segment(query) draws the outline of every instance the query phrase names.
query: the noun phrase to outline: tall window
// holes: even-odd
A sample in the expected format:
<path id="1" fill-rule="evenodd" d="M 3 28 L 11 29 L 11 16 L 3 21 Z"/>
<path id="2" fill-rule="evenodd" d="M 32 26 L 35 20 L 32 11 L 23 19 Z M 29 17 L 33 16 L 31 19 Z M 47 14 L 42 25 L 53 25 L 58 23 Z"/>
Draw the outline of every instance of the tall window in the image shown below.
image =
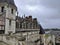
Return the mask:
<path id="1" fill-rule="evenodd" d="M 4 10 L 4 6 L 2 7 L 1 8 L 1 12 L 5 11 Z"/>
<path id="2" fill-rule="evenodd" d="M 22 23 L 20 23 L 20 28 L 22 28 Z"/>
<path id="3" fill-rule="evenodd" d="M 9 24 L 11 27 L 11 20 L 9 20 Z"/>
<path id="4" fill-rule="evenodd" d="M 13 9 L 11 9 L 11 13 L 13 14 Z"/>
<path id="5" fill-rule="evenodd" d="M 19 24 L 20 23 L 16 22 L 16 28 L 19 28 Z"/>

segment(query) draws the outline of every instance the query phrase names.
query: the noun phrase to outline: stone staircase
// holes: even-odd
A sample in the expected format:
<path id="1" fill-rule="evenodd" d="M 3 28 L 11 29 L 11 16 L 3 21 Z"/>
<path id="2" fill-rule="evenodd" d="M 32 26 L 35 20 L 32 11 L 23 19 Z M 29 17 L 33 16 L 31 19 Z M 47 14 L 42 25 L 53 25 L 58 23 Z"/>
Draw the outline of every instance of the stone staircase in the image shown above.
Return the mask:
<path id="1" fill-rule="evenodd" d="M 38 39 L 39 39 L 39 35 L 37 34 L 33 35 L 30 35 L 28 39 L 28 41 L 34 41 Z"/>
<path id="2" fill-rule="evenodd" d="M 10 45 L 5 42 L 1 41 L 0 41 L 0 45 Z"/>
<path id="3" fill-rule="evenodd" d="M 46 41 L 46 45 L 48 45 L 49 41 L 50 43 L 51 37 L 52 36 L 49 36 Z"/>

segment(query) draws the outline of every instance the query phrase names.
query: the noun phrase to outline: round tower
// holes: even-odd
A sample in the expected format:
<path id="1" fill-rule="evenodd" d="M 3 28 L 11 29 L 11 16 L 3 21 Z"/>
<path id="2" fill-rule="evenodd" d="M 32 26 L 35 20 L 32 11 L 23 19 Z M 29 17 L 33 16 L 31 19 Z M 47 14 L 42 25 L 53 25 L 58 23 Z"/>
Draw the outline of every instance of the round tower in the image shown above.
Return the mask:
<path id="1" fill-rule="evenodd" d="M 14 0 L 0 0 L 0 16 L 1 14 L 4 18 L 4 28 L 5 34 L 14 33 L 15 33 L 15 20 L 16 16 L 17 8 L 14 2 Z"/>

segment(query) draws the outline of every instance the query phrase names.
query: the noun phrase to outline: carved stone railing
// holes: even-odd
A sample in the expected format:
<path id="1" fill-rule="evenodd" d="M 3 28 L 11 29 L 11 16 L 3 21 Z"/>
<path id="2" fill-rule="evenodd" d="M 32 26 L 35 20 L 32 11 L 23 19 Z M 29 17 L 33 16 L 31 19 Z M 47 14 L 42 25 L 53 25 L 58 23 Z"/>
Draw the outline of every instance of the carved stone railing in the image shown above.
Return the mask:
<path id="1" fill-rule="evenodd" d="M 4 34 L 0 34 L 0 41 L 7 43 L 5 44 L 14 45 L 18 45 L 19 41 L 25 41 L 27 39 L 23 36 L 17 36 L 14 34 L 10 35 Z"/>
<path id="2" fill-rule="evenodd" d="M 16 31 L 39 31 L 41 29 L 16 29 Z"/>

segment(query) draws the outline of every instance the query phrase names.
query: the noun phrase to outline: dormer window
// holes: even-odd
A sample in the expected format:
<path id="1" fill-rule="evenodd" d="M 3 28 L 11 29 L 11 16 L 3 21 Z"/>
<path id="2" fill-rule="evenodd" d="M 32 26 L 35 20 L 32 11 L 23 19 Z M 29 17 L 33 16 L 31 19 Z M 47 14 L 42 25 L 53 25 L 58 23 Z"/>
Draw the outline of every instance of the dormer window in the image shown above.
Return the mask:
<path id="1" fill-rule="evenodd" d="M 11 13 L 13 14 L 13 9 L 11 9 Z"/>
<path id="2" fill-rule="evenodd" d="M 5 6 L 1 7 L 1 12 L 4 12 L 4 7 Z"/>

